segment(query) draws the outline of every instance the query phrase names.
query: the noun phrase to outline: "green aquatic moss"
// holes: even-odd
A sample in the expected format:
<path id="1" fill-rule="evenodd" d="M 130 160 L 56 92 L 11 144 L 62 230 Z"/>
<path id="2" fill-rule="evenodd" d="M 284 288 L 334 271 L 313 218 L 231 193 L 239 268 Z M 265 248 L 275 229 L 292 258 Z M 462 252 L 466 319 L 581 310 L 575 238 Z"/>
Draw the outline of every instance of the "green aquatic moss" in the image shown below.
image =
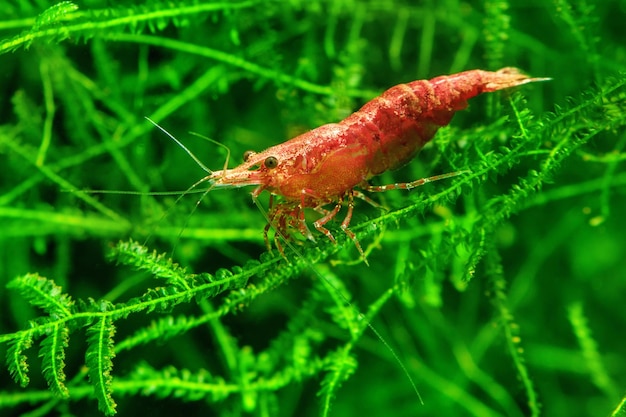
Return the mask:
<path id="1" fill-rule="evenodd" d="M 622 40 L 623 2 L 536 2 L 523 5 L 504 1 L 254 1 L 92 2 L 13 2 L 0 9 L 0 167 L 0 357 L 0 409 L 3 415 L 114 415 L 401 416 L 429 415 L 462 416 L 619 415 L 624 412 L 626 255 L 624 212 L 626 208 L 626 52 Z M 375 184 L 390 184 L 464 169 L 470 172 L 409 191 L 398 190 L 371 196 L 386 208 L 382 211 L 358 201 L 351 226 L 368 255 L 368 267 L 336 222 L 329 224 L 337 245 L 323 237 L 286 246 L 285 257 L 268 252 L 263 241 L 267 195 L 254 204 L 247 189 L 183 192 L 207 174 L 188 154 L 146 119 L 157 121 L 211 170 L 237 165 L 246 149 L 261 150 L 321 124 L 340 120 L 393 84 L 476 68 L 493 70 L 512 65 L 552 81 L 474 98 L 408 166 L 375 179 Z"/>

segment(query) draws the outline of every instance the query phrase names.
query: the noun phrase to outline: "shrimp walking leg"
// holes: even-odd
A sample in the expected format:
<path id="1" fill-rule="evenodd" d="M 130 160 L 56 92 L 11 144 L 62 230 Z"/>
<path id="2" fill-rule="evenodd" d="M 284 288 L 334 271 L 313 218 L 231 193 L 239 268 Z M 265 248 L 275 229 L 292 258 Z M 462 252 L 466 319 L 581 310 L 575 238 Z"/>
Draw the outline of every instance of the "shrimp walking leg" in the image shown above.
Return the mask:
<path id="1" fill-rule="evenodd" d="M 354 205 L 354 197 L 355 191 L 348 192 L 348 206 L 347 213 L 341 225 L 341 228 L 352 241 L 359 252 L 362 258 L 366 265 L 369 265 L 367 259 L 363 250 L 354 232 L 349 229 L 349 225 L 351 221 L 353 213 Z"/>
<path id="2" fill-rule="evenodd" d="M 372 186 L 368 184 L 365 184 L 361 187 L 365 190 L 371 192 L 383 192 L 395 189 L 403 189 L 408 190 L 424 185 L 424 184 L 465 174 L 472 172 L 468 170 L 459 171 L 428 177 L 405 183 L 400 183 L 390 184 L 378 186 Z"/>
<path id="3" fill-rule="evenodd" d="M 335 239 L 331 232 L 323 226 L 335 217 L 341 209 L 343 201 L 343 198 L 340 198 L 334 208 L 330 211 L 323 217 L 314 222 L 314 226 L 318 231 L 322 233 L 326 236 L 334 243 L 336 243 Z"/>
<path id="4" fill-rule="evenodd" d="M 354 232 L 349 229 L 349 226 L 353 215 L 354 205 L 354 191 L 350 191 L 346 193 L 347 199 L 347 212 L 340 226 L 346 235 L 352 240 L 364 261 L 367 262 L 364 252 Z M 343 206 L 344 197 L 340 197 L 332 211 L 327 212 L 325 216 L 315 222 L 314 223 L 314 227 L 330 239 L 333 243 L 337 242 L 332 234 L 324 225 L 337 216 L 338 213 Z"/>

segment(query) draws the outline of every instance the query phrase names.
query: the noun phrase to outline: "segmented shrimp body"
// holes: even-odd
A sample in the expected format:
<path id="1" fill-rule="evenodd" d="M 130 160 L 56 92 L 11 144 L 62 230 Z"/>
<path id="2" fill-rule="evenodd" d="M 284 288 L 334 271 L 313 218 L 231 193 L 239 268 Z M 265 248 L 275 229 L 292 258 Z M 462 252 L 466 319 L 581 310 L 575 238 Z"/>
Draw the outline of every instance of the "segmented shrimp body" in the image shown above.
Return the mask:
<path id="1" fill-rule="evenodd" d="M 395 188 L 409 189 L 424 184 L 428 179 L 384 186 L 370 186 L 367 180 L 388 170 L 400 167 L 410 161 L 433 136 L 440 127 L 448 124 L 456 111 L 466 108 L 467 100 L 482 93 L 504 89 L 544 79 L 531 78 L 514 68 L 505 68 L 495 72 L 475 70 L 397 85 L 365 104 L 361 109 L 342 121 L 322 126 L 258 153 L 248 152 L 244 163 L 235 168 L 212 172 L 206 179 L 215 187 L 227 187 L 258 186 L 251 194 L 256 198 L 264 189 L 281 198 L 279 202 L 272 201 L 269 213 L 270 222 L 276 230 L 276 236 L 288 237 L 291 229 L 295 229 L 308 238 L 314 240 L 304 220 L 304 208 L 311 208 L 322 214 L 321 218 L 312 224 L 334 242 L 334 236 L 323 226 L 336 216 L 345 201 L 349 207 L 341 226 L 362 253 L 356 237 L 349 229 L 355 196 L 369 200 L 356 187 L 366 191 L 382 191 Z M 264 233 L 267 240 L 268 225 Z M 330 210 L 324 207 L 334 204 Z M 275 239 L 280 250 L 280 243 Z"/>

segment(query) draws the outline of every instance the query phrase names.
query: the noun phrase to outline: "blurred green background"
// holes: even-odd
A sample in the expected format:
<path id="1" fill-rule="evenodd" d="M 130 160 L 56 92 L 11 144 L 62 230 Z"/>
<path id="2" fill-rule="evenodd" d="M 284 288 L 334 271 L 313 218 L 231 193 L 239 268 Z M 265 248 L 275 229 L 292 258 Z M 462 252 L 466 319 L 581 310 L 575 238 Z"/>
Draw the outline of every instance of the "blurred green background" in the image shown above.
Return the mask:
<path id="1" fill-rule="evenodd" d="M 140 312 L 116 321 L 115 343 L 125 343 L 154 321 L 180 318 L 203 320 L 223 306 L 224 316 L 171 334 L 157 328 L 157 339 L 131 345 L 113 359 L 111 392 L 120 415 L 388 416 L 557 416 L 623 415 L 626 384 L 626 226 L 623 214 L 626 210 L 626 58 L 625 35 L 626 1 L 340 1 L 158 2 L 90 0 L 58 3 L 37 0 L 4 2 L 0 11 L 0 354 L 8 362 L 0 367 L 0 407 L 2 415 L 101 415 L 84 368 L 87 343 L 83 324 L 72 328 L 64 359 L 70 398 L 52 396 L 42 374 L 39 337 L 27 351 L 30 383 L 25 389 L 12 381 L 8 349 L 18 332 L 43 321 L 47 315 L 6 284 L 30 272 L 51 279 L 75 300 L 106 300 L 118 305 L 169 283 L 106 258 L 113 244 L 133 238 L 196 273 L 211 273 L 257 260 L 265 272 L 251 277 L 247 288 L 264 288 L 257 297 L 237 306 L 227 305 L 228 291 L 212 299 L 199 297 L 154 313 Z M 222 148 L 188 133 L 197 132 L 230 148 L 230 167 L 237 165 L 248 148 L 259 151 L 322 124 L 341 120 L 374 96 L 395 84 L 473 69 L 495 70 L 510 65 L 551 81 L 474 99 L 410 165 L 372 182 L 386 184 L 469 168 L 473 175 L 442 181 L 409 192 L 395 191 L 372 196 L 390 210 L 388 215 L 359 202 L 351 227 L 369 249 L 368 266 L 358 262 L 358 253 L 338 230 L 338 247 L 321 238 L 286 253 L 289 261 L 264 255 L 263 217 L 245 189 L 213 191 L 200 201 L 200 194 L 180 194 L 206 174 L 178 145 L 144 119 L 149 116 L 183 143 L 210 169 L 222 169 L 228 155 Z M 374 329 L 364 328 L 356 312 L 370 314 Z M 383 306 L 374 302 L 389 292 Z M 114 191 L 107 193 L 83 193 L 79 190 Z"/>

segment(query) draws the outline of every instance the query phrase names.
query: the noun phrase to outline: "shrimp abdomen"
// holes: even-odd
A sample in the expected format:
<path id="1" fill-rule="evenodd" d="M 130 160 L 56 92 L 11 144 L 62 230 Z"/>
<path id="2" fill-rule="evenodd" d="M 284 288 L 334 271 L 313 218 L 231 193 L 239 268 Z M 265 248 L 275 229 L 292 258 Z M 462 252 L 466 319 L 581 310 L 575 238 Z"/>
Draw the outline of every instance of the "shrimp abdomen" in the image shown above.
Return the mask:
<path id="1" fill-rule="evenodd" d="M 439 128 L 448 124 L 456 111 L 466 109 L 468 100 L 480 94 L 513 87 L 531 82 L 546 80 L 545 78 L 531 78 L 511 66 L 494 72 L 479 70 L 471 70 L 452 75 L 436 77 L 430 80 L 420 80 L 394 86 L 386 91 L 380 96 L 367 103 L 358 111 L 342 122 L 353 130 L 355 140 L 359 140 L 363 146 L 369 149 L 371 157 L 368 162 L 370 177 L 377 175 L 387 170 L 400 167 L 412 159 L 427 142 L 431 140 Z"/>

